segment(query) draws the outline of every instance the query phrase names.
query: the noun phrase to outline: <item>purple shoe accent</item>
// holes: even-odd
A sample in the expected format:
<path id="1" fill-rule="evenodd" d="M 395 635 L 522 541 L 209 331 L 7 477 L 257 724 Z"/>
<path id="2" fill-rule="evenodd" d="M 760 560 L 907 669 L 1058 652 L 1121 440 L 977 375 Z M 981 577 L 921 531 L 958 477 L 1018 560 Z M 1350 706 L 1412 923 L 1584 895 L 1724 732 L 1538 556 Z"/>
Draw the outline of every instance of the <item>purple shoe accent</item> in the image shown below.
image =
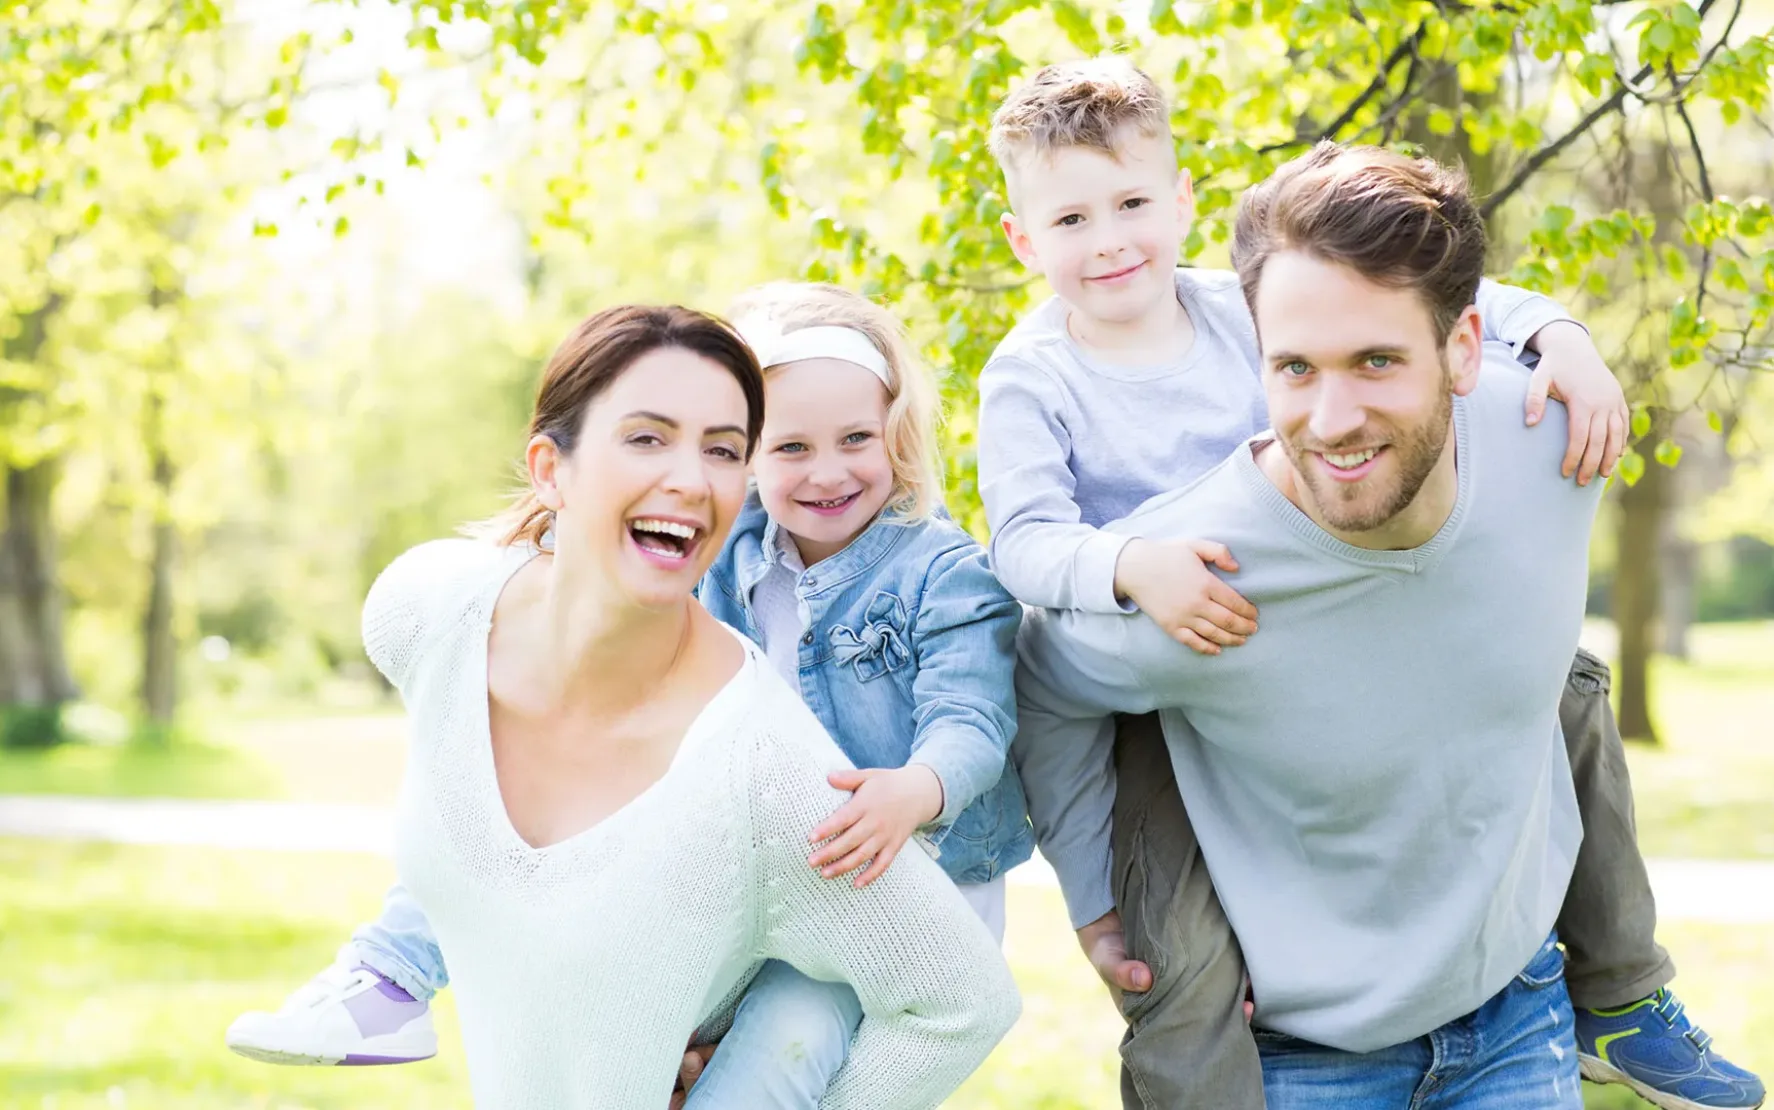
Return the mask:
<path id="1" fill-rule="evenodd" d="M 378 979 L 377 988 L 384 996 L 394 1001 L 409 1003 L 417 1001 L 410 993 L 374 968 L 360 962 L 353 970 L 365 970 L 371 972 Z"/>
<path id="2" fill-rule="evenodd" d="M 414 1000 L 409 993 L 377 974 L 378 990 L 359 993 L 344 1001 L 343 1005 L 364 1037 L 382 1036 L 396 1032 L 428 1011 L 428 1004 Z"/>
<path id="3" fill-rule="evenodd" d="M 432 1057 L 381 1056 L 352 1054 L 347 1056 L 338 1066 L 371 1066 L 401 1064 L 415 1062 Z"/>

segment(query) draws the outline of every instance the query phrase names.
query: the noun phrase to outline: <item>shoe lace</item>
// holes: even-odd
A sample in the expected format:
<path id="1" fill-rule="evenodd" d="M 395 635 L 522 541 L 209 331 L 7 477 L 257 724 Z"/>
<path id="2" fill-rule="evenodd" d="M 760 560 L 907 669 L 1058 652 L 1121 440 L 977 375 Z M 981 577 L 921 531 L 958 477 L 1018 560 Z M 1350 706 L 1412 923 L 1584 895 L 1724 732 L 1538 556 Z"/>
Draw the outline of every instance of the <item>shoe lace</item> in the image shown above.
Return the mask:
<path id="1" fill-rule="evenodd" d="M 1706 1053 L 1713 1040 L 1710 1035 L 1692 1023 L 1691 1019 L 1685 1018 L 1685 1005 L 1667 988 L 1658 990 L 1652 1011 L 1663 1019 L 1667 1026 L 1673 1030 L 1677 1029 L 1679 1024 L 1681 1034 L 1702 1054 Z"/>

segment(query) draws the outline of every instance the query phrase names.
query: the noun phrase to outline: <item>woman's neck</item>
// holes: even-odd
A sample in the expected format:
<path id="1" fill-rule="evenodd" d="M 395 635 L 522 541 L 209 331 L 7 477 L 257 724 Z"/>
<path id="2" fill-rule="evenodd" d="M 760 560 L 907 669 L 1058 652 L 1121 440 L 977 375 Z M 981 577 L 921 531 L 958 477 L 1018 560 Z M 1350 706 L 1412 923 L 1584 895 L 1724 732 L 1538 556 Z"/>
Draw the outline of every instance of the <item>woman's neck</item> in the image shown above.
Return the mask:
<path id="1" fill-rule="evenodd" d="M 659 609 L 633 605 L 614 595 L 600 574 L 583 573 L 550 556 L 528 597 L 519 600 L 525 612 L 517 623 L 528 633 L 520 650 L 532 658 L 536 694 L 550 705 L 609 711 L 641 703 L 671 676 L 691 637 L 694 603 L 687 595 L 680 603 Z"/>

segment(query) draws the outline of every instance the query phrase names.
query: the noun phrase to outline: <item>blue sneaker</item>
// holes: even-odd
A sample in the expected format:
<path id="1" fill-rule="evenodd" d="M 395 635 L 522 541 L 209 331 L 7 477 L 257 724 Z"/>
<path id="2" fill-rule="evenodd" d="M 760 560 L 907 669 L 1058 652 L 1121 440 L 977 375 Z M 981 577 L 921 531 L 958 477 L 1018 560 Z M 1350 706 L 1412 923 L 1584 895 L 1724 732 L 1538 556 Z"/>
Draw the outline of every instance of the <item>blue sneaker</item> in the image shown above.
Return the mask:
<path id="1" fill-rule="evenodd" d="M 1690 1022 L 1680 1001 L 1664 988 L 1652 996 L 1618 1009 L 1574 1011 L 1581 1075 L 1592 1082 L 1624 1084 L 1646 1100 L 1665 1110 L 1751 1110 L 1762 1105 L 1766 1091 L 1760 1079 L 1711 1051 L 1711 1037 Z"/>

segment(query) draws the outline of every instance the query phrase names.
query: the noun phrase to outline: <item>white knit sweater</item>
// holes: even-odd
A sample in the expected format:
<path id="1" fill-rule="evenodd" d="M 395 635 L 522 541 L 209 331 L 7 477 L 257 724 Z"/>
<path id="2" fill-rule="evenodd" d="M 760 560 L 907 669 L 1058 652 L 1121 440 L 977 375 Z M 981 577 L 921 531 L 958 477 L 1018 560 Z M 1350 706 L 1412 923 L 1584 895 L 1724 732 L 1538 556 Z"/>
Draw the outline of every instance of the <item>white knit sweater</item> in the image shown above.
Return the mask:
<path id="1" fill-rule="evenodd" d="M 850 765 L 818 722 L 748 642 L 744 666 L 697 717 L 664 777 L 620 810 L 579 835 L 537 850 L 521 839 L 508 820 L 493 768 L 487 712 L 487 639 L 496 598 L 531 552 L 465 540 L 443 540 L 415 547 L 384 570 L 365 602 L 363 631 L 367 654 L 405 699 L 413 738 L 395 829 L 398 874 L 431 920 L 451 970 L 475 1102 L 483 1110 L 663 1110 L 686 1043 L 704 1018 L 720 1009 L 766 958 L 780 958 L 814 978 L 852 983 L 865 1013 L 850 1053 L 820 1106 L 881 1110 L 935 1107 L 977 1067 L 1017 1018 L 1020 1000 L 997 945 L 935 862 L 919 851 L 903 852 L 885 875 L 860 892 L 846 879 L 824 881 L 807 863 L 807 833 L 846 798 L 825 781 L 829 770 Z"/>

